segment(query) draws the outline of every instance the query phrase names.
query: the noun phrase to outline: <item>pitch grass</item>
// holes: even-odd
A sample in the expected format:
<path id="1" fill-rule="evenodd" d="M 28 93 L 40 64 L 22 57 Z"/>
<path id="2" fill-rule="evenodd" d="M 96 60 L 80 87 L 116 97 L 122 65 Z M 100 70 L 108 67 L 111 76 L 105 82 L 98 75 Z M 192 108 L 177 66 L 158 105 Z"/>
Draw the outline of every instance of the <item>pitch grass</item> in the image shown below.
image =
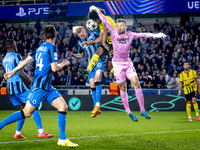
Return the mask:
<path id="1" fill-rule="evenodd" d="M 80 146 L 76 149 L 91 150 L 109 149 L 118 150 L 132 150 L 136 149 L 145 150 L 168 150 L 177 149 L 184 150 L 192 149 L 196 150 L 200 149 L 200 122 L 197 122 L 194 112 L 192 113 L 193 121 L 188 123 L 186 112 L 156 112 L 148 113 L 152 116 L 152 120 L 147 120 L 139 115 L 139 112 L 132 112 L 139 117 L 139 122 L 134 122 L 127 116 L 125 112 L 114 112 L 105 111 L 100 115 L 95 118 L 90 118 L 91 112 L 85 111 L 69 111 L 67 115 L 67 130 L 66 128 L 67 137 Z M 67 148 L 57 146 L 58 133 L 57 116 L 57 111 L 41 111 L 43 126 L 44 130 L 55 135 L 55 137 L 48 139 L 38 139 L 37 136 L 38 135 L 36 126 L 32 118 L 27 118 L 21 133 L 28 139 L 12 139 L 15 132 L 17 123 L 11 124 L 3 128 L 0 132 L 0 150 L 62 150 Z M 9 115 L 14 111 L 0 111 L 0 121 Z M 12 143 L 5 143 L 10 142 Z"/>

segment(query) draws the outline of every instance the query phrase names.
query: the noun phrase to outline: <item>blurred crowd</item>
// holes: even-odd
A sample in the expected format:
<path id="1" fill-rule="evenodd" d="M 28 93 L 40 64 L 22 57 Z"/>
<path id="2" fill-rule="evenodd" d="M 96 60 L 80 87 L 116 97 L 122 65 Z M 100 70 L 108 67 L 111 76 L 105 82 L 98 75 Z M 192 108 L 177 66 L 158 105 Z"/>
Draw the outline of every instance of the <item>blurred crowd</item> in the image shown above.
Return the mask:
<path id="1" fill-rule="evenodd" d="M 180 80 L 179 75 L 182 70 L 183 72 L 183 62 L 189 62 L 190 68 L 196 70 L 198 76 L 198 80 L 200 80 L 200 64 L 199 60 L 200 46 L 199 36 L 200 32 L 199 24 L 194 20 L 196 19 L 185 16 L 180 19 L 179 24 L 173 27 L 167 20 L 168 19 L 160 20 L 156 19 L 155 23 L 153 24 L 153 28 L 148 27 L 146 28 L 135 19 L 132 27 L 128 27 L 129 30 L 140 33 L 144 32 L 153 33 L 157 33 L 161 32 L 165 33 L 167 37 L 163 39 L 159 39 L 147 38 L 149 39 L 142 38 L 132 41 L 130 52 L 130 57 L 133 62 L 138 75 L 139 80 L 143 88 L 177 88 L 178 84 Z M 71 85 L 75 86 L 87 84 L 87 78 L 83 77 L 78 71 L 78 69 L 86 69 L 88 63 L 86 58 L 84 57 L 78 60 L 72 57 L 68 56 L 68 52 L 71 51 L 76 54 L 78 53 L 78 49 L 77 44 L 79 40 L 78 36 L 72 33 L 72 25 L 67 23 L 59 23 L 55 25 L 56 29 L 56 43 L 55 45 L 58 49 L 59 63 L 66 59 L 70 60 L 70 66 L 64 68 L 60 71 L 54 74 L 52 80 L 52 85 Z M 18 53 L 25 59 L 29 54 L 37 49 L 41 44 L 45 42 L 43 27 L 37 19 L 34 30 L 30 28 L 28 23 L 25 28 L 22 28 L 20 24 L 13 24 L 9 27 L 3 25 L 0 29 L 0 76 L 1 86 L 4 82 L 2 75 L 3 71 L 2 60 L 6 54 L 6 50 L 4 46 L 5 39 L 14 39 L 17 44 Z M 105 71 L 103 72 L 102 85 L 108 85 L 114 80 L 113 75 Z M 24 70 L 32 80 L 34 76 L 34 69 L 35 63 L 25 66 Z M 78 24 L 78 22 L 74 22 L 74 26 L 82 25 L 84 24 Z"/>

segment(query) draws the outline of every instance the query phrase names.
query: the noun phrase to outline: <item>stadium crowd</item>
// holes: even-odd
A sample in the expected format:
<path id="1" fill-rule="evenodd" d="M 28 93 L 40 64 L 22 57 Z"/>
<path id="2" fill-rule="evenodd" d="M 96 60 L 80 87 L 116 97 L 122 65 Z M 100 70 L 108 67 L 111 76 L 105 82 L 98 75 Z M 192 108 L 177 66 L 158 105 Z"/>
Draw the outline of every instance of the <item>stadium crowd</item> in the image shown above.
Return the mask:
<path id="1" fill-rule="evenodd" d="M 164 39 L 142 38 L 132 41 L 132 45 L 130 51 L 130 57 L 134 64 L 136 70 L 138 74 L 139 80 L 143 88 L 177 88 L 180 80 L 179 73 L 184 70 L 182 66 L 185 61 L 189 61 L 190 68 L 197 71 L 198 79 L 200 82 L 200 64 L 199 60 L 200 48 L 200 43 L 199 39 L 200 29 L 194 18 L 189 19 L 189 17 L 182 17 L 178 25 L 174 27 L 165 19 L 163 23 L 157 19 L 153 26 L 153 29 L 143 27 L 141 23 L 137 23 L 135 19 L 133 26 L 127 29 L 137 33 L 148 32 L 154 33 L 163 32 L 168 36 Z M 71 51 L 76 54 L 78 53 L 77 43 L 79 40 L 78 36 L 72 33 L 72 26 L 67 26 L 67 23 L 60 23 L 56 28 L 57 32 L 55 45 L 58 49 L 59 62 L 63 62 L 63 59 L 68 59 L 71 65 L 54 74 L 52 78 L 52 85 L 71 85 L 75 86 L 80 85 L 86 85 L 87 79 L 81 75 L 78 71 L 79 68 L 86 69 L 88 63 L 86 57 L 78 60 L 72 57 L 68 56 L 68 51 Z M 42 26 L 38 20 L 35 25 L 34 29 L 29 28 L 29 24 L 23 29 L 19 23 L 17 27 L 13 24 L 9 27 L 3 25 L 0 29 L 0 82 L 2 86 L 5 82 L 2 75 L 3 73 L 2 61 L 6 53 L 4 43 L 6 39 L 13 39 L 17 42 L 18 53 L 25 59 L 29 54 L 37 49 L 45 40 Z M 108 85 L 114 80 L 113 75 L 105 71 L 104 70 L 102 82 L 102 85 Z M 23 69 L 32 80 L 34 76 L 34 64 L 30 64 Z M 75 27 L 79 22 L 74 22 Z"/>

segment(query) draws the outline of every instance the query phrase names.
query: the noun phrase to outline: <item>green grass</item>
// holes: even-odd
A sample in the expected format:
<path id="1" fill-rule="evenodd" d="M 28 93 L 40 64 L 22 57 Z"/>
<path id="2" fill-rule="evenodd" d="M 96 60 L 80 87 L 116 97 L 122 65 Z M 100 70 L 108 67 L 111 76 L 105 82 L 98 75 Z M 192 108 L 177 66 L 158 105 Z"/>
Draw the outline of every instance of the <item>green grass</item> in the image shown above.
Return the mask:
<path id="1" fill-rule="evenodd" d="M 67 124 L 66 133 L 68 138 L 80 146 L 76 149 L 91 150 L 96 149 L 101 150 L 99 149 L 128 150 L 138 149 L 145 150 L 165 150 L 178 149 L 183 150 L 194 149 L 200 149 L 200 144 L 198 143 L 200 140 L 200 122 L 197 122 L 194 112 L 192 114 L 193 118 L 193 122 L 188 122 L 186 112 L 156 112 L 148 113 L 152 116 L 152 120 L 147 120 L 139 115 L 139 112 L 132 112 L 139 117 L 139 122 L 134 122 L 123 112 L 114 112 L 105 111 L 100 115 L 95 118 L 90 118 L 91 113 L 87 111 L 83 112 L 79 111 L 69 111 L 67 115 Z M 32 118 L 27 118 L 21 133 L 28 139 L 18 140 L 14 140 L 13 136 L 15 132 L 17 123 L 11 124 L 3 128 L 0 132 L 0 150 L 14 149 L 15 150 L 50 150 L 61 150 L 67 148 L 57 146 L 58 133 L 57 116 L 57 111 L 41 111 L 43 126 L 44 130 L 55 135 L 55 137 L 48 139 L 37 139 L 37 128 Z M 9 115 L 14 111 L 0 111 L 0 121 Z M 3 142 L 10 142 L 8 143 L 1 143 Z"/>

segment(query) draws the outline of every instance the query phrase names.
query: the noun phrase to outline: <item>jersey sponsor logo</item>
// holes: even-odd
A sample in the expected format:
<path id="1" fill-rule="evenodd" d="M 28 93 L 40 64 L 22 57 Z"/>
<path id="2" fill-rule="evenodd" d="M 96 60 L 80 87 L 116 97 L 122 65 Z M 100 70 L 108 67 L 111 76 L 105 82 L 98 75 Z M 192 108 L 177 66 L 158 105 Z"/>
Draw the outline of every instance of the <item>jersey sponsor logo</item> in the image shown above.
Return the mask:
<path id="1" fill-rule="evenodd" d="M 117 41 L 121 44 L 127 44 L 128 41 L 129 43 L 129 38 L 117 38 Z"/>
<path id="2" fill-rule="evenodd" d="M 93 39 L 92 36 L 89 36 L 89 39 L 92 40 Z"/>
<path id="3" fill-rule="evenodd" d="M 57 60 L 58 60 L 58 55 L 55 51 L 54 55 L 54 59 Z"/>

